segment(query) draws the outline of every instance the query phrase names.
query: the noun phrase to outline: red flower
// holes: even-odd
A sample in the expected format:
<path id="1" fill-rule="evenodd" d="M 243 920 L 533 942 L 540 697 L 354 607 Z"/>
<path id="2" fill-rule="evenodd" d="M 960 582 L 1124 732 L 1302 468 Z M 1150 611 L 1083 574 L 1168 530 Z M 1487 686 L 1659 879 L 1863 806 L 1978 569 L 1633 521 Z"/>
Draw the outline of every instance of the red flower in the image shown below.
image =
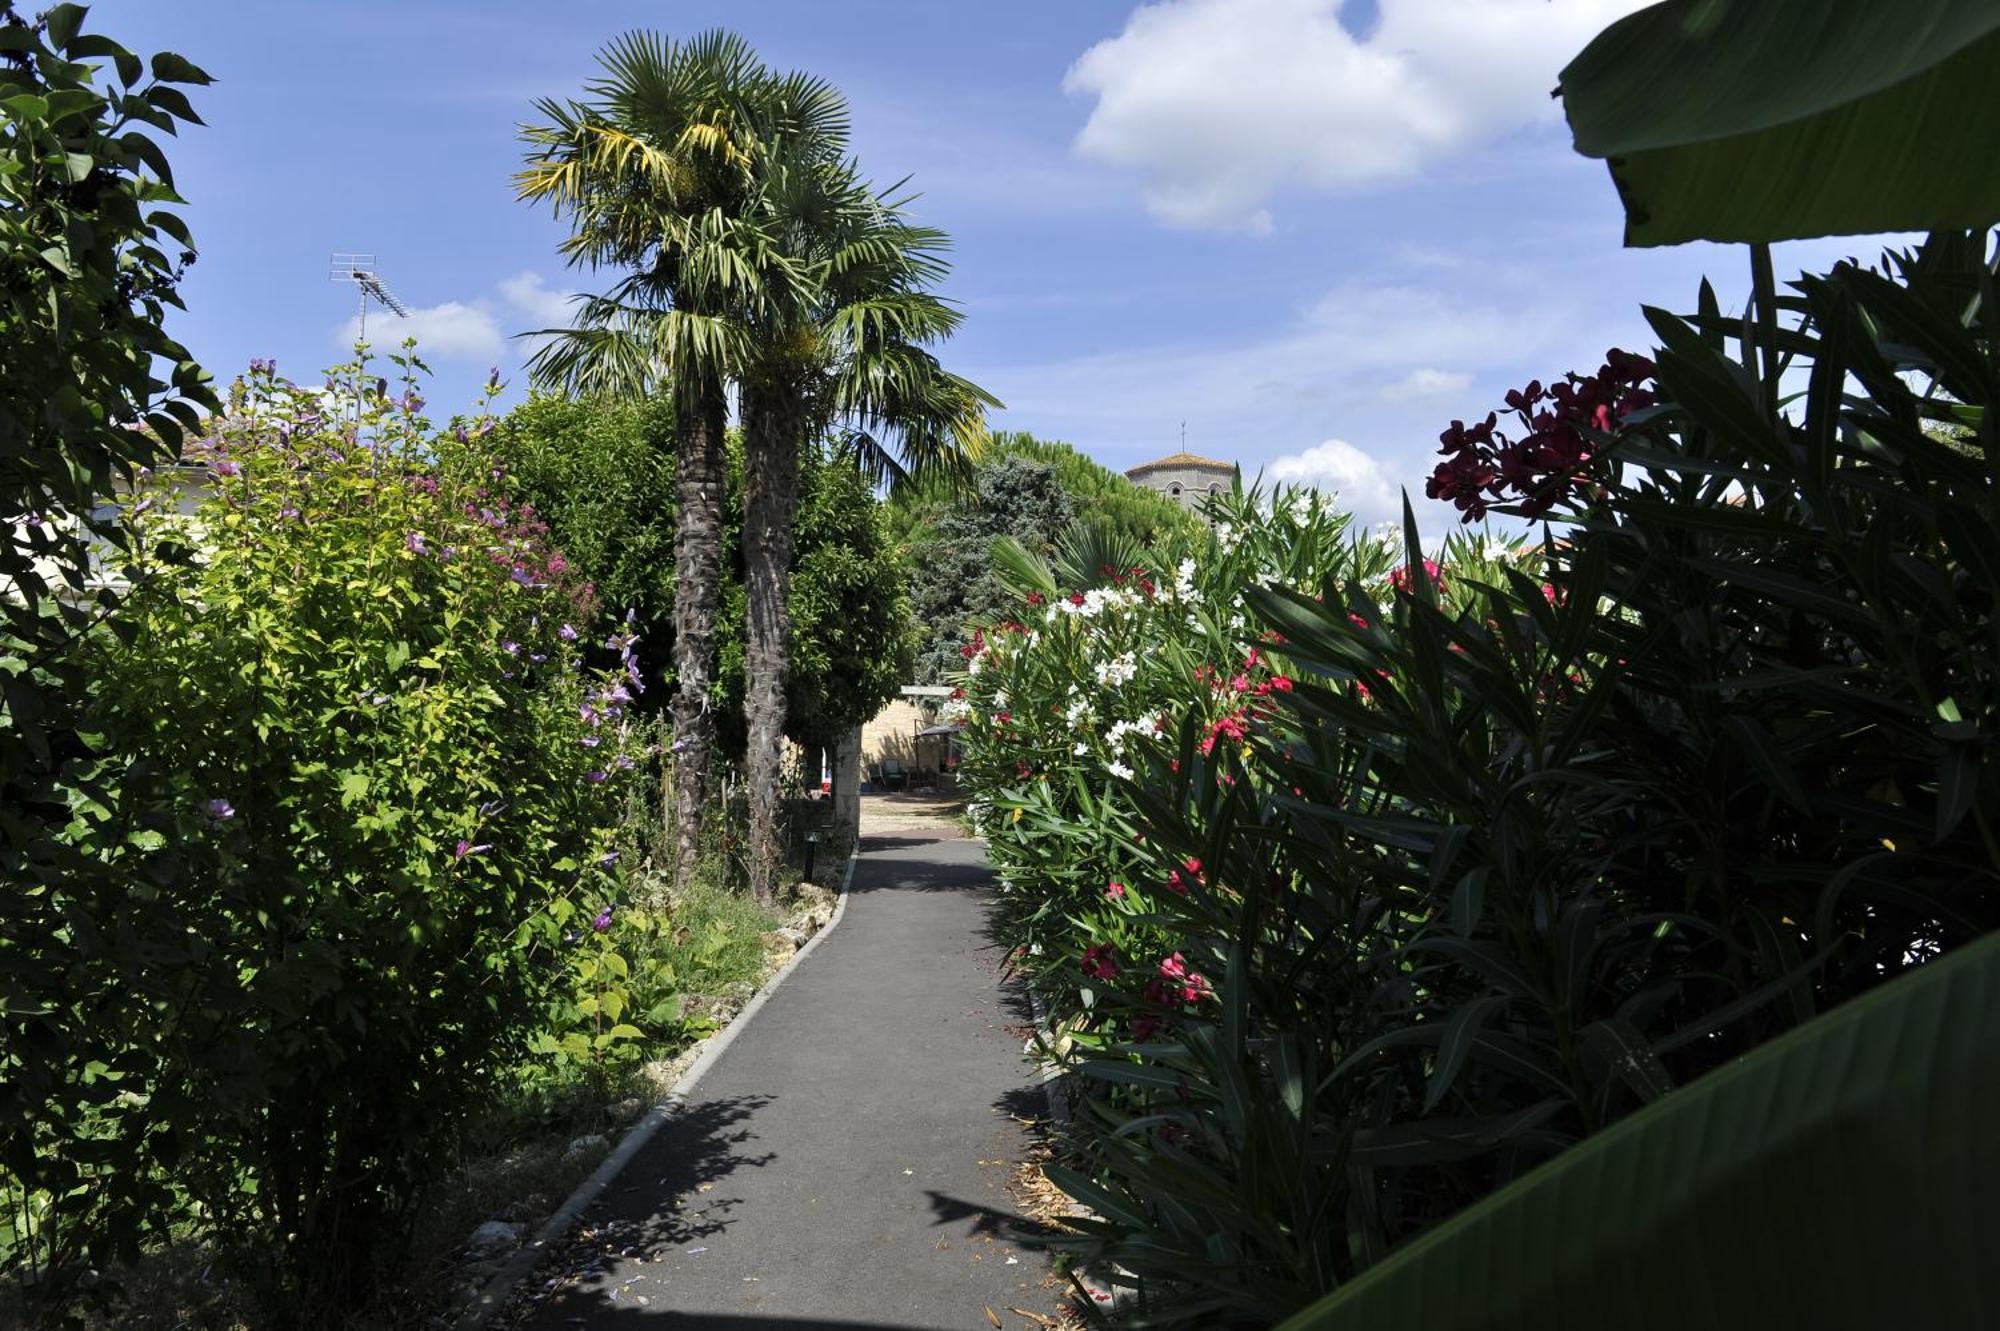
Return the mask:
<path id="1" fill-rule="evenodd" d="M 1084 606 L 1086 598 L 1082 592 L 1074 592 L 1068 599 L 1070 604 L 1077 607 Z"/>
<path id="2" fill-rule="evenodd" d="M 1097 945 L 1086 949 L 1081 964 L 1083 973 L 1088 977 L 1103 980 L 1113 979 L 1118 973 L 1119 969 L 1115 956 L 1115 949 L 1109 945 Z"/>

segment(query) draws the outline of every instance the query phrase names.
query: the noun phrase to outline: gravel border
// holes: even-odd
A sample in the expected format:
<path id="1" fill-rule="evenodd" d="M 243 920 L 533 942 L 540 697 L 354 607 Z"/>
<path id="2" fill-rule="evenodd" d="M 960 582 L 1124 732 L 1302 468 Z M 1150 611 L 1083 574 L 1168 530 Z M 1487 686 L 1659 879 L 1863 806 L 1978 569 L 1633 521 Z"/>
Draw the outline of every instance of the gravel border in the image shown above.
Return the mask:
<path id="1" fill-rule="evenodd" d="M 780 985 L 840 922 L 845 913 L 859 848 L 848 857 L 835 910 L 827 924 L 793 954 L 723 1029 L 704 1042 L 703 1050 L 664 1098 L 627 1132 L 616 1148 L 539 1229 L 533 1239 L 516 1251 L 490 1279 L 472 1303 L 453 1323 L 454 1331 L 478 1331 L 509 1304 L 517 1288 L 567 1236 L 585 1210 L 678 1111 L 695 1088 Z"/>

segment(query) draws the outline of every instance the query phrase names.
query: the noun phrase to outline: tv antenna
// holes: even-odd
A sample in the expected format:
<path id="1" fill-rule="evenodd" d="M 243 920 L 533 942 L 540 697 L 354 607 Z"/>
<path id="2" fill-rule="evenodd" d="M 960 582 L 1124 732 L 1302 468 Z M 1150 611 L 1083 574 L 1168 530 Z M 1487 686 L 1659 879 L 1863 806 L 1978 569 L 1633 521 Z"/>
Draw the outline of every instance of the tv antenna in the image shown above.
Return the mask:
<path id="1" fill-rule="evenodd" d="M 330 257 L 330 280 L 352 282 L 359 288 L 359 317 L 357 341 L 366 341 L 366 319 L 371 298 L 402 319 L 410 318 L 409 312 L 376 272 L 374 254 L 336 252 Z"/>

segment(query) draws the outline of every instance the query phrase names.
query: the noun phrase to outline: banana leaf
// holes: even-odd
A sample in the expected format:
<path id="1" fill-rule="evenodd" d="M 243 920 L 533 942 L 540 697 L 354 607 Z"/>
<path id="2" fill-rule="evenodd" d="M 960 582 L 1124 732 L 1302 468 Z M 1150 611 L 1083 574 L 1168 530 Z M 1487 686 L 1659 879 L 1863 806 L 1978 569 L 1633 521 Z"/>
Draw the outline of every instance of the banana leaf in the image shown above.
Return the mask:
<path id="1" fill-rule="evenodd" d="M 2000 1195 L 2000 1133 L 1993 1130 L 2000 1078 L 2000 937 L 1991 934 L 1815 1019 L 1614 1125 L 1428 1233 L 1282 1326 L 1281 1331 L 1485 1331 L 1593 1327 L 1767 1331 L 1776 1328 L 1990 1327 L 2000 1316 L 2000 1264 L 1991 1260 L 1993 1206 Z"/>
<path id="2" fill-rule="evenodd" d="M 1993 170 L 1994 144 L 2000 141 L 2000 5 L 1991 0 L 1665 0 L 1610 25 L 1562 71 L 1560 89 L 1578 153 L 1606 160 L 1626 210 L 1626 245 L 1655 246 L 1695 240 L 1762 242 L 1822 235 L 1980 227 L 2000 220 L 2000 171 Z"/>

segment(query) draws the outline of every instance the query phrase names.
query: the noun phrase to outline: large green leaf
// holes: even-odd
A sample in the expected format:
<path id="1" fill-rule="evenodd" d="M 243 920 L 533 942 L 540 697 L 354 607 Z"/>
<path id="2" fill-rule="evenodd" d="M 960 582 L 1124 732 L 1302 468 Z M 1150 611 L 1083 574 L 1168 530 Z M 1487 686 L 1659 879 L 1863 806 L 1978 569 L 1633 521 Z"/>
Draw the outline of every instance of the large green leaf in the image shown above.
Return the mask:
<path id="1" fill-rule="evenodd" d="M 1578 153 L 1607 160 L 1627 212 L 1626 244 L 1645 247 L 1698 239 L 1756 242 L 1821 235 L 1979 227 L 2000 219 L 2000 174 L 1991 169 L 1993 144 L 2000 139 L 2000 5 L 1982 0 L 1668 0 L 1611 24 L 1561 73 L 1561 90 Z"/>
<path id="2" fill-rule="evenodd" d="M 1581 1326 L 1767 1331 L 1771 1328 L 1969 1327 L 1991 1325 L 2000 1303 L 2000 1268 L 1988 1258 L 1991 1198 L 2000 1192 L 2000 1137 L 1992 1129 L 1992 1106 L 2000 1101 L 2000 936 L 1989 936 L 1808 1023 L 1617 1124 L 1423 1236 L 1285 1325 L 1280 1331 L 1462 1331 Z"/>

